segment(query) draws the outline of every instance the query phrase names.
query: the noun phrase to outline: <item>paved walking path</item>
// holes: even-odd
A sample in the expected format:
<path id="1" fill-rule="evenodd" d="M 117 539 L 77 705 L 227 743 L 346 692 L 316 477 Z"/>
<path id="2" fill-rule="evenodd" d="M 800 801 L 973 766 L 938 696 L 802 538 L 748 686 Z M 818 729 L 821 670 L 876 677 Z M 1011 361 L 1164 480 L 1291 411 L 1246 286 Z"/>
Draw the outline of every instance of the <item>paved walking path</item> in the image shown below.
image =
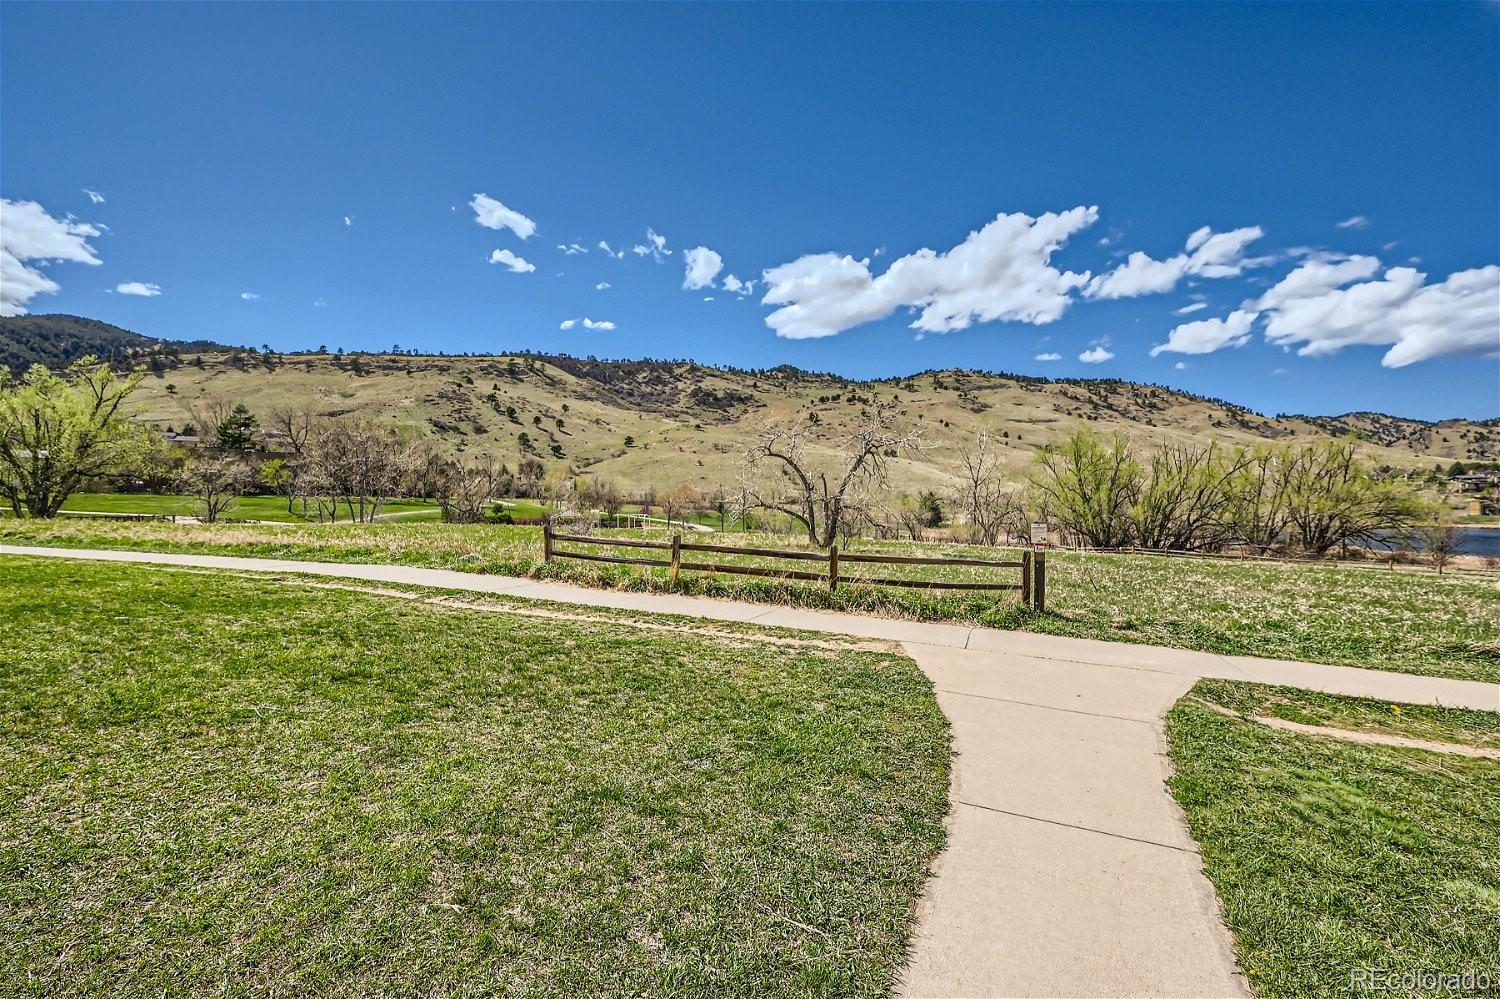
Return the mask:
<path id="1" fill-rule="evenodd" d="M 677 595 L 598 590 L 535 580 L 399 566 L 0 545 L 0 553 L 319 575 L 487 592 L 580 605 L 613 607 L 830 632 L 899 642 L 932 680 L 941 706 L 953 724 L 956 751 L 948 848 L 938 859 L 923 902 L 902 992 L 910 996 L 1241 996 L 1247 994 L 1193 840 L 1163 782 L 1168 773 L 1161 717 L 1199 676 L 1226 677 L 1413 703 L 1500 710 L 1500 685 L 933 623 L 905 621 Z"/>

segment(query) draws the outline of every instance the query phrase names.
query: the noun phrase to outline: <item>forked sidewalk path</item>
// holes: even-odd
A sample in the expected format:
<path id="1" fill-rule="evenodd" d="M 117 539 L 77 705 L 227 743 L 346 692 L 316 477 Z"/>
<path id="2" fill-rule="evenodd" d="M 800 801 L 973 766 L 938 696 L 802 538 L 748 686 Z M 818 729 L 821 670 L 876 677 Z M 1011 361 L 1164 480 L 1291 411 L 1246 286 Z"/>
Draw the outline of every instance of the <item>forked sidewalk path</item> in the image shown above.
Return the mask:
<path id="1" fill-rule="evenodd" d="M 902 988 L 909 996 L 1245 996 L 1213 891 L 1182 815 L 1163 784 L 1168 771 L 1161 718 L 1199 676 L 1224 677 L 1399 701 L 1500 711 L 1500 685 L 924 622 L 915 622 L 677 595 L 600 590 L 534 580 L 400 566 L 0 545 L 0 555 L 25 555 L 318 575 L 506 594 L 526 598 L 813 630 L 900 642 L 931 679 L 953 730 L 956 750 L 948 844 L 927 887 Z"/>

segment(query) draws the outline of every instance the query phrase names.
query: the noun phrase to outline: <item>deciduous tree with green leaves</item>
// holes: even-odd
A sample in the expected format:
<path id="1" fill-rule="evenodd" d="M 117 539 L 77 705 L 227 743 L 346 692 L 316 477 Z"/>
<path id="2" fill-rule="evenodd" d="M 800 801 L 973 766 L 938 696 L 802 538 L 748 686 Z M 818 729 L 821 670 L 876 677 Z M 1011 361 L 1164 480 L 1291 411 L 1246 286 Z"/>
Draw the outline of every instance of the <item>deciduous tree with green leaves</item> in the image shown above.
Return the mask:
<path id="1" fill-rule="evenodd" d="M 52 518 L 70 495 L 91 478 L 129 471 L 147 448 L 150 432 L 123 411 L 123 404 L 145 375 L 142 369 L 123 376 L 90 356 L 77 361 L 60 374 L 36 364 L 19 381 L 0 369 L 0 494 L 17 517 Z"/>

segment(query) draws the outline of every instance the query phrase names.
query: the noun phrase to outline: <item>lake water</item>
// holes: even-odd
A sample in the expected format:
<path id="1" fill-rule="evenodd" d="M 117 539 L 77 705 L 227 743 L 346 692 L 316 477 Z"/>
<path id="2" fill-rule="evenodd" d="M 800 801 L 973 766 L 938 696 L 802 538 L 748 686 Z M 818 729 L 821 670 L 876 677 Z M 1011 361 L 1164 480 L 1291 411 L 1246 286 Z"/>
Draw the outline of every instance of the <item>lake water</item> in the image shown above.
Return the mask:
<path id="1" fill-rule="evenodd" d="M 1486 557 L 1493 556 L 1500 557 L 1500 529 L 1491 528 L 1455 527 L 1454 530 L 1458 540 L 1457 554 Z M 1419 551 L 1423 549 L 1422 539 L 1418 536 L 1411 539 L 1412 548 Z"/>

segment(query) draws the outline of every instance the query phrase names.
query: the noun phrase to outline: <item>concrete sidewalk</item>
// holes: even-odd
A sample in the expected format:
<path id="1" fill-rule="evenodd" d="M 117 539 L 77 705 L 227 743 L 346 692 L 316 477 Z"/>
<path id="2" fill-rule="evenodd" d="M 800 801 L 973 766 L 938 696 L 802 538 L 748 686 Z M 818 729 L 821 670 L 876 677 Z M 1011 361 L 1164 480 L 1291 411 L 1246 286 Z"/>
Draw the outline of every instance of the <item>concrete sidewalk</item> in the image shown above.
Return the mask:
<path id="1" fill-rule="evenodd" d="M 940 704 L 952 723 L 956 750 L 948 844 L 928 884 L 901 989 L 908 996 L 1240 996 L 1248 994 L 1183 815 L 1163 784 L 1168 772 L 1161 718 L 1201 676 L 1226 677 L 1398 701 L 1500 710 L 1500 685 L 922 622 L 914 622 L 676 595 L 599 590 L 548 582 L 410 567 L 0 545 L 0 553 L 318 575 L 488 592 L 580 605 L 612 607 L 813 630 L 900 642 L 932 681 Z"/>

